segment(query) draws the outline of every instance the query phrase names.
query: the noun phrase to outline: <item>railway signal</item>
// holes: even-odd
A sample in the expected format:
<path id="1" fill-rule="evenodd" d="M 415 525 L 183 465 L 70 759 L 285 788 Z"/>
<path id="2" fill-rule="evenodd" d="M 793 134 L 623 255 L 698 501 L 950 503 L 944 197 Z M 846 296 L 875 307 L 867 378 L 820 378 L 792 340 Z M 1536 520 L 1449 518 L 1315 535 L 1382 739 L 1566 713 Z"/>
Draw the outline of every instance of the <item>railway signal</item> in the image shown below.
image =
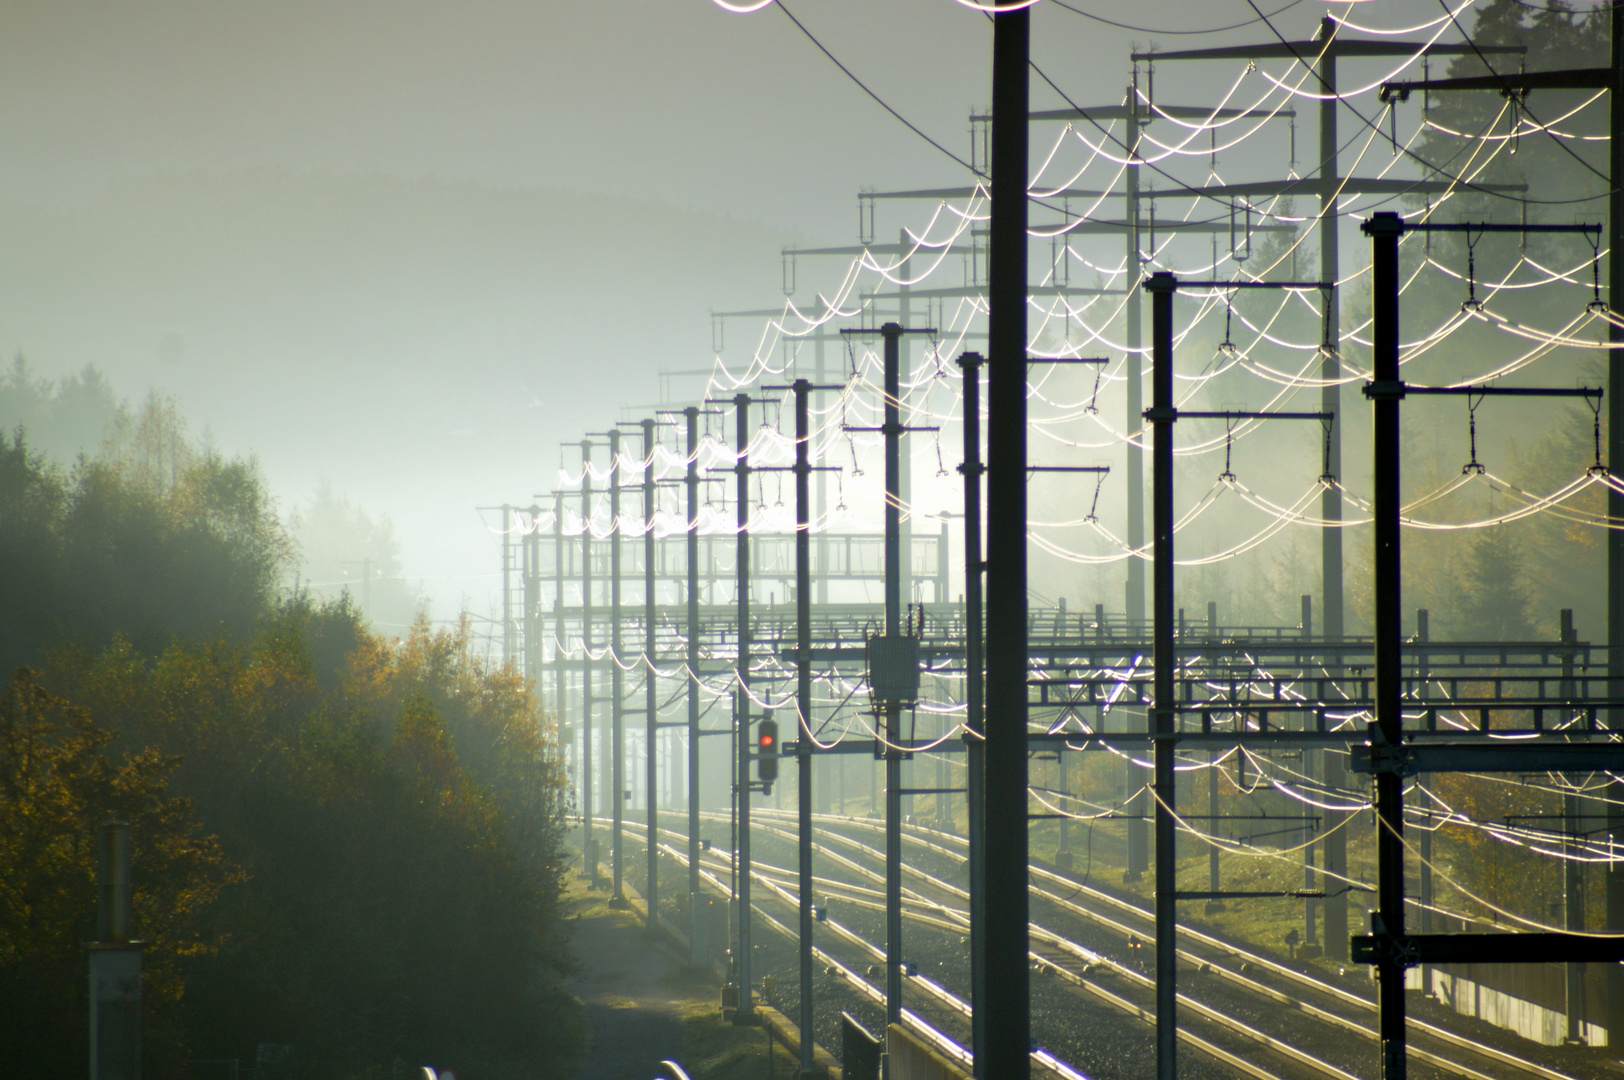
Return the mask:
<path id="1" fill-rule="evenodd" d="M 779 755 L 778 728 L 776 721 L 770 718 L 759 721 L 757 731 L 757 776 L 763 785 L 763 792 L 769 795 L 771 786 L 778 776 L 778 759 Z"/>

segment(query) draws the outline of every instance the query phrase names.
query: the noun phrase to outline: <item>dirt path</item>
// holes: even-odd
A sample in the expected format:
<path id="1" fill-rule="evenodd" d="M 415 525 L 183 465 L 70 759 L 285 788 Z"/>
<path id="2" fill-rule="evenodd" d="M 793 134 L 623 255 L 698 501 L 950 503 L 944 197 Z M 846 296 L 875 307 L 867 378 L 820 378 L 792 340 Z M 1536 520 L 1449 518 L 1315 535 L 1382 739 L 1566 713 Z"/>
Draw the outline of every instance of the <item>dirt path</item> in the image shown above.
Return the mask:
<path id="1" fill-rule="evenodd" d="M 651 940 L 640 916 L 632 911 L 610 909 L 602 893 L 588 893 L 577 880 L 566 897 L 573 909 L 573 950 L 582 967 L 570 987 L 586 1006 L 586 1017 L 591 1029 L 591 1046 L 580 1080 L 650 1080 L 662 1059 L 682 1060 L 686 1045 L 688 1016 L 715 1000 L 703 974 L 686 970 L 671 947 Z"/>
<path id="2" fill-rule="evenodd" d="M 572 920 L 572 950 L 582 968 L 570 987 L 584 1004 L 591 1042 L 579 1080 L 651 1080 L 661 1059 L 678 1060 L 695 1080 L 759 1080 L 769 1074 L 761 1029 L 739 1028 L 721 1022 L 719 984 L 713 972 L 688 967 L 672 945 L 650 939 L 639 911 L 610 909 L 603 892 L 587 892 L 581 879 L 572 880 L 565 896 Z M 774 1054 L 776 1076 L 792 1076 L 794 1065 L 781 1045 Z"/>

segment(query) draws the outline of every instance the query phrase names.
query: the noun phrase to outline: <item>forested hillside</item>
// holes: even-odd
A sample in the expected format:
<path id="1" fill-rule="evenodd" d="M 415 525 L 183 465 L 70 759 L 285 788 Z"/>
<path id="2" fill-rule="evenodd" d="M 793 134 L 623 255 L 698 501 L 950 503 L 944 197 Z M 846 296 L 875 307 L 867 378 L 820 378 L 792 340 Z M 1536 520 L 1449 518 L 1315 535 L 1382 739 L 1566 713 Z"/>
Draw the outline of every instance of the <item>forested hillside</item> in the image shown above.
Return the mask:
<path id="1" fill-rule="evenodd" d="M 13 1076 L 82 1078 L 86 1070 L 85 942 L 95 936 L 95 830 L 112 817 L 131 822 L 135 845 L 136 933 L 145 940 L 146 1071 L 152 1077 L 202 1076 L 189 1062 L 235 1058 L 250 1066 L 263 1046 L 275 1047 L 299 1078 L 406 1077 L 427 1061 L 479 1077 L 569 1076 L 580 1047 L 578 1011 L 561 984 L 570 964 L 557 904 L 567 789 L 552 722 L 522 680 L 475 657 L 466 628 L 436 631 L 421 619 L 402 640 L 374 636 L 349 598 L 321 603 L 278 586 L 293 549 L 252 460 L 228 459 L 185 441 L 171 407 L 157 402 L 121 422 L 101 450 L 70 467 L 49 461 L 13 432 L 0 451 L 0 659 L 12 675 L 0 701 L 0 1056 Z"/>

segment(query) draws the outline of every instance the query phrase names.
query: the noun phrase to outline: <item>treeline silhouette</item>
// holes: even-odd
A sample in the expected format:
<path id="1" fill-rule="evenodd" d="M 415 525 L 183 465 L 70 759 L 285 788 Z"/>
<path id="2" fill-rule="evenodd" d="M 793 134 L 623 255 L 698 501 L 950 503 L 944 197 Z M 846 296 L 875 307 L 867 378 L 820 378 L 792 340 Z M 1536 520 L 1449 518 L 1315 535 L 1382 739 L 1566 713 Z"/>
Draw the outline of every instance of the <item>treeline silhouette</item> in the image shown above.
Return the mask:
<path id="1" fill-rule="evenodd" d="M 170 405 L 151 401 L 136 417 L 123 416 L 101 451 L 66 468 L 30 451 L 25 434 L 0 444 L 0 658 L 14 673 L 0 701 L 0 1071 L 16 1076 L 81 1078 L 87 1070 L 86 942 L 95 936 L 95 829 L 110 817 L 130 821 L 134 837 L 136 928 L 145 948 L 145 1070 L 152 1077 L 216 1076 L 203 1061 L 277 1062 L 276 1075 L 302 1078 L 408 1077 L 428 1063 L 485 1078 L 573 1075 L 583 1040 L 578 1008 L 563 984 L 571 966 L 559 906 L 567 786 L 553 724 L 520 677 L 477 658 L 466 627 L 436 631 L 423 619 L 401 640 L 372 635 L 349 598 L 326 602 L 278 590 L 290 546 L 252 461 L 228 460 L 189 444 Z"/>

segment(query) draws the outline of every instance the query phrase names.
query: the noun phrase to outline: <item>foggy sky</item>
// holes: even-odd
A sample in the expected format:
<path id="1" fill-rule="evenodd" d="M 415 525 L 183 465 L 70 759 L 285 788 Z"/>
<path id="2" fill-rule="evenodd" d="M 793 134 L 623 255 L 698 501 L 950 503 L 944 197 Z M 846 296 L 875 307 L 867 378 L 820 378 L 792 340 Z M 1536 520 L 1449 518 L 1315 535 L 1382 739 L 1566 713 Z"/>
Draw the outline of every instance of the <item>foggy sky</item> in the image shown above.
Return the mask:
<path id="1" fill-rule="evenodd" d="M 159 0 L 141 5 L 6 3 L 0 54 L 0 351 L 23 351 L 45 375 L 96 364 L 130 398 L 166 391 L 228 452 L 256 452 L 284 506 L 307 501 L 321 480 L 396 523 L 409 576 L 422 577 L 442 618 L 463 599 L 485 612 L 496 587 L 496 546 L 472 507 L 526 500 L 553 487 L 559 443 L 613 422 L 621 405 L 655 402 L 658 371 L 710 363 L 709 311 L 780 303 L 779 246 L 853 242 L 857 189 L 965 183 L 964 173 L 865 97 L 776 10 L 731 16 L 705 0 L 400 2 Z M 899 111 L 961 155 L 968 147 L 967 112 L 987 104 L 991 33 L 987 19 L 948 0 L 798 0 L 791 9 L 844 62 Z M 1080 102 L 1119 101 L 1132 46 L 1252 41 L 1263 27 L 1194 39 L 1117 31 L 1049 5 L 1035 12 L 1033 56 Z M 1225 24 L 1252 16 L 1244 2 L 1087 4 L 1088 9 L 1158 27 Z M 1201 104 L 1214 74 L 1171 66 L 1158 73 L 1159 94 Z M 1281 28 L 1306 37 L 1324 10 L 1302 2 L 1278 18 Z M 1370 18 L 1402 19 L 1405 5 L 1383 4 Z M 1034 107 L 1062 104 L 1037 86 Z"/>

